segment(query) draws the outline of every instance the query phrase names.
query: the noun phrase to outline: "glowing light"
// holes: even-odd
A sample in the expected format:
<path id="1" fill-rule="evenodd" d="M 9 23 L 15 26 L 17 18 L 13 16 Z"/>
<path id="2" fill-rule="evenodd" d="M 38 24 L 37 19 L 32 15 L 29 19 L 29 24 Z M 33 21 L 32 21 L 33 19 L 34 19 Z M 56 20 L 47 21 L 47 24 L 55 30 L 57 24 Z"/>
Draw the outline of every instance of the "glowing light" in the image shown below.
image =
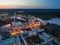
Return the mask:
<path id="1" fill-rule="evenodd" d="M 11 35 L 16 35 L 22 33 L 22 30 L 13 29 L 11 32 Z"/>
<path id="2" fill-rule="evenodd" d="M 30 29 L 39 27 L 40 25 L 41 27 L 41 22 L 44 26 L 45 25 L 47 24 L 42 20 L 38 18 L 39 21 L 36 21 L 37 19 L 35 16 L 34 19 L 31 20 L 31 23 L 30 21 L 28 26 L 28 24 L 20 26 L 18 26 L 18 25 L 13 28 L 11 32 L 12 35 L 16 35 L 24 32 L 23 31 L 22 29 L 25 29 L 30 28 Z"/>
<path id="3" fill-rule="evenodd" d="M 12 29 L 11 34 L 14 35 L 18 34 L 23 33 L 23 30 L 20 29 L 24 29 L 24 26 L 20 27 L 16 27 Z M 35 28 L 40 26 L 40 22 L 38 22 L 32 21 L 30 24 L 25 26 L 25 29 L 29 28 L 33 28 L 34 27 Z"/>

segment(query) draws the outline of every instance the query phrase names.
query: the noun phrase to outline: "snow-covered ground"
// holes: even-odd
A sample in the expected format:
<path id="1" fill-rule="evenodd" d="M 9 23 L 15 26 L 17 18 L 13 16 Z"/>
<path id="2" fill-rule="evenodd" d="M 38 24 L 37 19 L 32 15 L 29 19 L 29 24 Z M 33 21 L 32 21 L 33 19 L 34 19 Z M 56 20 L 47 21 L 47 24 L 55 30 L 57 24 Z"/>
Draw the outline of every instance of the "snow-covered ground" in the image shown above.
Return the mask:
<path id="1" fill-rule="evenodd" d="M 53 18 L 49 20 L 46 20 L 44 21 L 52 24 L 53 22 L 53 24 L 57 24 L 60 25 L 60 18 Z"/>

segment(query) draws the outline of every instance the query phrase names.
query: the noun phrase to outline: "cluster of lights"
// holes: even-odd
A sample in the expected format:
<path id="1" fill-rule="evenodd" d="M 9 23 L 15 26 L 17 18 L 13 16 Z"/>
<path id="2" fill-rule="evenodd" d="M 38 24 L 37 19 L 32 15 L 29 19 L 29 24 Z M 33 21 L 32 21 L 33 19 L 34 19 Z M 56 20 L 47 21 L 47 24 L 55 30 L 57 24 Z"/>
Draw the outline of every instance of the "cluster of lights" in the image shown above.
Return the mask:
<path id="1" fill-rule="evenodd" d="M 34 21 L 37 19 L 35 17 L 29 24 L 17 27 L 16 26 L 13 30 L 12 28 L 11 34 L 14 35 L 22 33 L 24 31 L 21 29 L 25 29 L 30 28 L 30 29 L 39 27 L 40 25 L 41 27 L 41 22 L 37 21 L 39 22 Z M 43 25 L 47 23 L 43 22 Z"/>

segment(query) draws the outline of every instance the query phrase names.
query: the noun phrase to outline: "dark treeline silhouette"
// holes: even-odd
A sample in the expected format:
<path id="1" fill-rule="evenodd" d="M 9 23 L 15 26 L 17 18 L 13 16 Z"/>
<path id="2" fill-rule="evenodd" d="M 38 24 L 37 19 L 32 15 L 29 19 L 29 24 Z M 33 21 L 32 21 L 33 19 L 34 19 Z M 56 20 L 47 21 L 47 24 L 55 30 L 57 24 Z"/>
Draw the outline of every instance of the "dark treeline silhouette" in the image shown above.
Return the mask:
<path id="1" fill-rule="evenodd" d="M 0 20 L 0 26 L 7 24 L 10 24 L 12 22 L 9 20 Z"/>
<path id="2" fill-rule="evenodd" d="M 14 14 L 15 11 L 16 13 L 16 14 L 29 15 L 33 15 L 37 17 L 41 17 L 40 18 L 45 20 L 46 19 L 56 18 L 60 18 L 60 9 L 0 9 L 0 13 L 8 12 L 10 16 Z M 18 12 L 21 11 L 23 12 Z"/>
<path id="3" fill-rule="evenodd" d="M 44 28 L 46 32 L 52 35 L 52 36 L 60 38 L 60 26 L 56 24 L 52 24 L 48 23 L 46 24 L 48 25 L 42 26 L 39 28 Z"/>

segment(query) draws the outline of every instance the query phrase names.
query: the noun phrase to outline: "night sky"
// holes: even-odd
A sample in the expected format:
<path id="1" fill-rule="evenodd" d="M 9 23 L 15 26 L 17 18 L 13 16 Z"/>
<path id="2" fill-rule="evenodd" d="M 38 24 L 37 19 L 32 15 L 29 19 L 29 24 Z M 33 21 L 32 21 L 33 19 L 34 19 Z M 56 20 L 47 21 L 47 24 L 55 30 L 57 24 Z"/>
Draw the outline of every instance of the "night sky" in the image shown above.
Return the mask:
<path id="1" fill-rule="evenodd" d="M 46 9 L 60 9 L 60 0 L 0 0 L 0 9 L 3 8 L 33 8 Z"/>

